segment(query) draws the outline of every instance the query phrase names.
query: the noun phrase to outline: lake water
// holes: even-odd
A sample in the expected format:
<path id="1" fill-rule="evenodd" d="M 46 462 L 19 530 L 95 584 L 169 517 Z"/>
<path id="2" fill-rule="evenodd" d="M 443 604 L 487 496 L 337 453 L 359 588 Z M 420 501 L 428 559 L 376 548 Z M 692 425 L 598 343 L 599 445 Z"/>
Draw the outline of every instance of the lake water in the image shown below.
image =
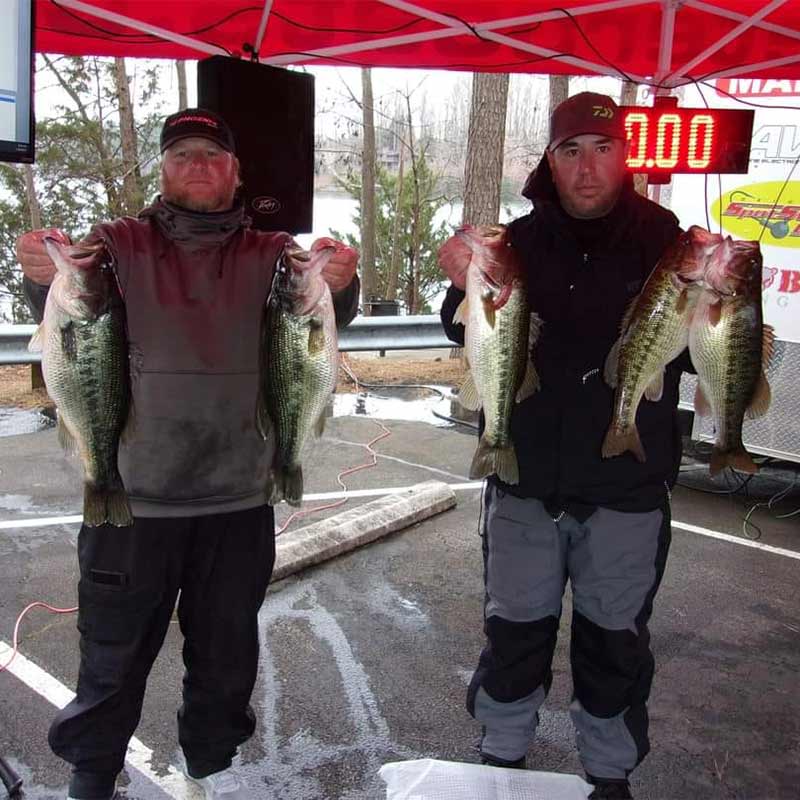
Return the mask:
<path id="1" fill-rule="evenodd" d="M 311 233 L 299 234 L 295 237 L 300 245 L 307 248 L 317 237 L 330 235 L 330 230 L 337 230 L 343 234 L 351 234 L 358 238 L 358 229 L 353 221 L 358 205 L 356 200 L 348 197 L 329 195 L 318 195 L 314 197 L 313 228 Z M 454 227 L 460 224 L 463 207 L 462 202 L 444 205 L 435 218 L 435 223 L 444 222 Z M 506 222 L 527 212 L 531 206 L 526 200 L 501 209 L 500 220 Z"/>

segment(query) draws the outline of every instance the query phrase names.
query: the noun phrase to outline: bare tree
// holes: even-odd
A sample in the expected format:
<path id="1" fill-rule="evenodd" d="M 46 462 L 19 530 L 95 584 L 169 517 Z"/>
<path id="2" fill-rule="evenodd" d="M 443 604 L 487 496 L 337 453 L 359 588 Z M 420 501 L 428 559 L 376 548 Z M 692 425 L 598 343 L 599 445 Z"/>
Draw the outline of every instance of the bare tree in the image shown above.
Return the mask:
<path id="1" fill-rule="evenodd" d="M 499 216 L 509 76 L 503 73 L 475 73 L 473 77 L 472 99 L 467 146 L 463 216 L 462 222 L 473 224 L 490 224 L 498 222 Z"/>
<path id="2" fill-rule="evenodd" d="M 122 177 L 121 210 L 128 215 L 135 215 L 143 208 L 144 200 L 139 163 L 137 136 L 131 101 L 129 83 L 123 58 L 115 58 L 113 74 L 119 112 L 123 173 Z"/>
<path id="3" fill-rule="evenodd" d="M 376 150 L 373 90 L 371 72 L 371 68 L 361 68 L 362 86 L 362 123 L 363 127 L 361 169 L 361 214 L 360 218 L 361 250 L 362 306 L 365 315 L 371 315 L 371 302 L 376 293 L 375 254 L 375 204 Z"/>
<path id="4" fill-rule="evenodd" d="M 550 114 L 552 115 L 553 110 L 562 102 L 568 98 L 569 94 L 569 76 L 565 75 L 551 75 L 549 78 L 550 100 Z"/>
<path id="5" fill-rule="evenodd" d="M 25 185 L 25 192 L 29 210 L 31 226 L 34 230 L 43 228 L 41 208 L 37 195 L 34 181 L 33 168 L 29 163 L 22 166 Z"/>
<path id="6" fill-rule="evenodd" d="M 182 110 L 188 107 L 188 97 L 187 84 L 186 65 L 184 60 L 176 60 L 175 64 L 178 80 L 178 91 L 179 95 L 178 102 L 178 110 Z"/>
<path id="7" fill-rule="evenodd" d="M 399 147 L 399 158 L 395 206 L 396 212 L 394 216 L 392 232 L 390 264 L 387 279 L 386 300 L 396 301 L 401 260 L 400 234 L 402 201 L 404 180 L 404 148 L 401 141 Z"/>
<path id="8" fill-rule="evenodd" d="M 637 105 L 638 88 L 638 84 L 628 81 L 623 81 L 622 85 L 621 100 L 621 105 Z M 648 193 L 647 189 L 648 183 L 647 175 L 644 173 L 635 173 L 633 176 L 635 190 L 640 194 L 646 197 Z"/>
<path id="9" fill-rule="evenodd" d="M 97 102 L 98 110 L 96 120 L 89 115 L 89 102 L 78 89 L 73 76 L 68 79 L 57 66 L 55 62 L 44 53 L 42 59 L 55 77 L 58 83 L 74 103 L 76 116 L 80 119 L 86 132 L 86 139 L 90 141 L 97 155 L 99 173 L 95 176 L 102 184 L 106 193 L 108 208 L 112 216 L 119 216 L 123 213 L 120 207 L 120 196 L 115 180 L 116 175 L 112 156 L 106 142 L 103 117 L 100 109 L 102 101 L 99 88 Z M 79 66 L 81 76 L 88 87 L 89 73 L 94 72 L 96 83 L 100 83 L 98 60 L 86 58 Z"/>

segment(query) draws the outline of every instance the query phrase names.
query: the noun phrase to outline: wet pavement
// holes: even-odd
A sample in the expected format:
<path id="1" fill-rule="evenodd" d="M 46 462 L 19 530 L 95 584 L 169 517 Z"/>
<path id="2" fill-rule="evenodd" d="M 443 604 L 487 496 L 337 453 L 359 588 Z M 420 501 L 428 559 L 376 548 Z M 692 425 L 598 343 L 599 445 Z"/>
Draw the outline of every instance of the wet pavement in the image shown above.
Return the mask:
<path id="1" fill-rule="evenodd" d="M 482 643 L 479 491 L 460 487 L 456 509 L 273 585 L 260 614 L 262 657 L 253 703 L 259 719 L 256 734 L 242 749 L 241 765 L 260 800 L 380 800 L 386 793 L 376 771 L 386 761 L 427 757 L 474 762 L 478 728 L 464 710 L 465 689 Z M 688 458 L 673 497 L 673 545 L 651 625 L 657 670 L 650 709 L 653 752 L 631 778 L 636 800 L 796 800 L 800 795 L 800 594 L 800 513 L 800 481 L 795 464 L 770 464 L 745 486 L 710 480 L 703 462 Z M 0 437 L 0 640 L 10 643 L 17 614 L 29 603 L 38 599 L 64 608 L 76 604 L 76 516 L 80 511 L 80 473 L 77 463 L 61 454 L 52 428 Z M 337 492 L 339 472 L 372 459 L 363 446 L 389 429 L 391 434 L 374 443 L 378 465 L 343 478 L 349 488 L 381 491 L 433 479 L 464 485 L 475 444 L 474 432 L 435 415 L 449 415 L 449 400 L 422 389 L 408 402 L 381 388 L 374 397 L 337 397 L 325 434 L 306 463 L 309 493 Z M 78 671 L 75 615 L 55 616 L 36 608 L 21 624 L 21 652 L 32 666 L 20 676 L 0 672 L 0 753 L 24 778 L 25 799 L 52 800 L 65 797 L 67 770 L 48 750 L 46 736 L 54 705 L 29 686 L 37 668 L 71 691 Z M 138 800 L 197 797 L 174 772 L 180 764 L 174 714 L 180 701 L 181 637 L 174 623 L 153 670 L 137 737 L 142 747 L 121 778 L 120 796 Z M 554 682 L 528 762 L 535 769 L 580 773 L 568 711 L 571 690 L 568 655 L 570 599 L 568 594 L 554 665 Z M 370 501 L 371 497 L 353 497 L 346 507 Z M 292 528 L 336 510 L 312 515 Z M 279 524 L 289 511 L 278 508 Z"/>

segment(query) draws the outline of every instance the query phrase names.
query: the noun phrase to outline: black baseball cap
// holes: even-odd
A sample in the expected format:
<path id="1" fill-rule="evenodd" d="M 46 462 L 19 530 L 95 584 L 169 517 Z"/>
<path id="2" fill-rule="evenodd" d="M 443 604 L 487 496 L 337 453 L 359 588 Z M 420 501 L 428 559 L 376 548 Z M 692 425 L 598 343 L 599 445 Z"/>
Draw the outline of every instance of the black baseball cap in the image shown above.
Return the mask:
<path id="1" fill-rule="evenodd" d="M 591 92 L 582 92 L 571 97 L 559 104 L 554 111 L 551 118 L 549 150 L 554 150 L 562 143 L 575 136 L 583 134 L 593 134 L 626 140 L 626 134 L 622 112 L 613 99 L 607 95 Z"/>
<path id="2" fill-rule="evenodd" d="M 200 108 L 188 108 L 180 111 L 167 117 L 163 125 L 160 138 L 160 148 L 161 154 L 173 144 L 179 140 L 191 137 L 199 137 L 211 140 L 227 151 L 235 154 L 235 143 L 232 131 L 223 118 L 214 112 Z"/>

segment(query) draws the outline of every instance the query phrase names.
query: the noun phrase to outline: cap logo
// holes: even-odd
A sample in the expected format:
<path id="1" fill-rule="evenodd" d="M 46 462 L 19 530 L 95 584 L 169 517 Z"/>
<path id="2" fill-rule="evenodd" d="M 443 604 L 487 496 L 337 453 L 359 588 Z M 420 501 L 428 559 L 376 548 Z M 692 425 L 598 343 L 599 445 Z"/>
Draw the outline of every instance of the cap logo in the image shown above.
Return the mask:
<path id="1" fill-rule="evenodd" d="M 168 122 L 171 127 L 178 124 L 182 124 L 188 122 L 197 122 L 205 124 L 215 128 L 219 127 L 217 122 L 209 117 L 194 115 L 185 115 Z"/>
<path id="2" fill-rule="evenodd" d="M 592 106 L 592 112 L 593 116 L 605 119 L 613 119 L 614 115 L 614 111 L 610 108 L 605 106 L 600 105 Z"/>

